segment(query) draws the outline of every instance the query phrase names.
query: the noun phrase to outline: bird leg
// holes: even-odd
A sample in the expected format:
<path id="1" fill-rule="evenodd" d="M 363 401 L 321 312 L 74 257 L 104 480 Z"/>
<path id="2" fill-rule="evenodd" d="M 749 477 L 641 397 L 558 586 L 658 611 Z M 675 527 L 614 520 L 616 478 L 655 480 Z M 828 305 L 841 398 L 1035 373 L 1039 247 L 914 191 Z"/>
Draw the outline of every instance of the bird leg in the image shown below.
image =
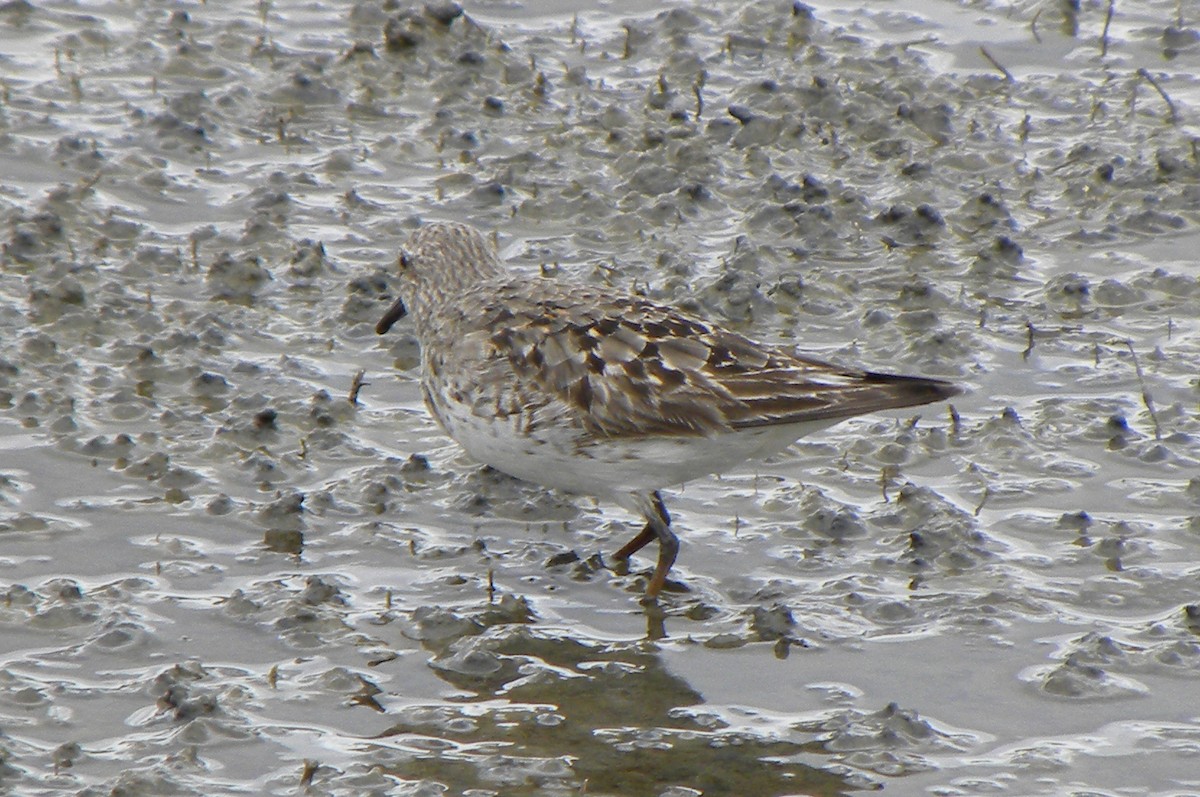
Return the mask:
<path id="1" fill-rule="evenodd" d="M 643 529 L 631 540 L 613 555 L 619 561 L 625 560 L 656 538 L 659 542 L 659 554 L 656 568 L 647 588 L 647 597 L 654 598 L 664 586 L 667 575 L 675 560 L 679 549 L 678 537 L 670 530 L 670 518 L 659 493 L 655 490 L 643 510 L 647 522 Z"/>
<path id="2" fill-rule="evenodd" d="M 622 562 L 644 547 L 658 535 L 651 524 L 647 523 L 635 538 L 631 540 L 614 554 L 614 558 Z"/>

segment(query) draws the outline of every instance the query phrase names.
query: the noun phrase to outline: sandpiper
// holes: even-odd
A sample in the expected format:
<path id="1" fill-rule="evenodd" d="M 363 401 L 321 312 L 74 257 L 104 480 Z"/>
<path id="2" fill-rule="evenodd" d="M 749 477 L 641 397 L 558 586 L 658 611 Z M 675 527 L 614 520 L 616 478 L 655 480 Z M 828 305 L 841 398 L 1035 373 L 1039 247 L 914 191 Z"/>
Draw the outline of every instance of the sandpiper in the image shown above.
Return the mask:
<path id="1" fill-rule="evenodd" d="M 430 223 L 415 231 L 399 255 L 399 296 L 375 328 L 382 335 L 406 314 L 412 316 L 421 351 L 421 388 L 426 406 L 443 429 L 476 460 L 515 477 L 565 491 L 610 498 L 643 516 L 646 526 L 614 555 L 622 562 L 656 538 L 660 546 L 657 565 L 645 591 L 652 598 L 660 592 L 680 547 L 658 490 L 779 452 L 802 436 L 865 413 L 937 402 L 961 392 L 956 385 L 940 380 L 879 373 L 834 365 L 755 341 L 660 303 L 606 289 L 511 273 L 478 229 L 457 223 Z"/>

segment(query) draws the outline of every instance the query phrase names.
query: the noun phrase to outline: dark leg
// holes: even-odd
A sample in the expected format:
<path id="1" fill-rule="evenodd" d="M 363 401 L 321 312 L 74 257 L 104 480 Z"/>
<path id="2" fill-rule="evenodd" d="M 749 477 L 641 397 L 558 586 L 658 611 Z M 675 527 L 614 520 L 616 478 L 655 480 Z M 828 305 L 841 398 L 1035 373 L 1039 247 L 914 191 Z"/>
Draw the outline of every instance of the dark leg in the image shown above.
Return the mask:
<path id="1" fill-rule="evenodd" d="M 667 575 L 675 560 L 679 549 L 678 537 L 670 530 L 670 517 L 658 492 L 654 491 L 646 500 L 643 512 L 647 520 L 645 527 L 629 542 L 613 555 L 615 559 L 624 561 L 657 537 L 659 544 L 659 554 L 656 568 L 647 588 L 647 596 L 653 598 L 660 592 L 664 585 Z"/>
<path id="2" fill-rule="evenodd" d="M 637 536 L 636 536 L 614 554 L 614 558 L 620 561 L 626 560 L 632 555 L 643 548 L 651 541 L 656 538 L 657 534 L 651 524 L 647 523 Z"/>

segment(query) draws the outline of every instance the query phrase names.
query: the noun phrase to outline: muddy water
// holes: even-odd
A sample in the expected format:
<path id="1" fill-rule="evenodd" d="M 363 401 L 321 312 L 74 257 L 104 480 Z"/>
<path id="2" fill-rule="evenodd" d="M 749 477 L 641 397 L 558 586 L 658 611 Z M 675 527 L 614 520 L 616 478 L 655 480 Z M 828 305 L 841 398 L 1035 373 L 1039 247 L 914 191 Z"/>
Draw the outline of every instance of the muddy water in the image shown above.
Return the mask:
<path id="1" fill-rule="evenodd" d="M 617 2 L 576 12 L 566 4 L 515 5 L 298 4 L 6 3 L 0 13 L 0 791 L 16 794 L 788 795 L 877 789 L 896 794 L 1194 793 L 1200 786 L 1200 394 L 1200 158 L 1200 17 L 1175 2 L 1120 2 L 1104 36 L 1106 4 L 1011 3 L 747 4 L 720 1 L 650 14 Z M 948 407 L 850 421 L 761 466 L 690 484 L 666 497 L 685 541 L 675 584 L 656 612 L 638 605 L 649 560 L 618 576 L 602 560 L 637 528 L 618 508 L 551 493 L 479 470 L 433 427 L 418 400 L 415 341 L 402 326 L 382 340 L 371 329 L 393 295 L 397 246 L 425 219 L 459 219 L 489 229 L 517 268 L 643 292 L 831 360 L 958 379 L 972 390 Z M 347 399 L 360 369 L 366 377 L 356 405 Z"/>

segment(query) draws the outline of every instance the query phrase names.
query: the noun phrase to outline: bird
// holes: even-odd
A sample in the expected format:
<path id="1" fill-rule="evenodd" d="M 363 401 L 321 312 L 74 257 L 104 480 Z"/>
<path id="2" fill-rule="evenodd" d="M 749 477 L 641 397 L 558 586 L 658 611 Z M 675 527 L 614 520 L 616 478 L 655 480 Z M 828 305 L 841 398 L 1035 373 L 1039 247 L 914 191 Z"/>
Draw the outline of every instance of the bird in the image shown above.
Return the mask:
<path id="1" fill-rule="evenodd" d="M 381 336 L 408 315 L 421 350 L 420 390 L 433 420 L 475 460 L 513 477 L 550 488 L 612 500 L 646 521 L 640 532 L 613 555 L 622 564 L 652 541 L 658 541 L 658 560 L 646 588 L 647 599 L 657 599 L 681 547 L 659 490 L 779 453 L 800 438 L 857 415 L 942 401 L 961 392 L 959 385 L 938 379 L 882 373 L 837 365 L 757 341 L 667 305 L 612 289 L 513 272 L 478 228 L 456 222 L 430 222 L 417 228 L 403 245 L 398 258 L 398 296 L 374 328 Z"/>

